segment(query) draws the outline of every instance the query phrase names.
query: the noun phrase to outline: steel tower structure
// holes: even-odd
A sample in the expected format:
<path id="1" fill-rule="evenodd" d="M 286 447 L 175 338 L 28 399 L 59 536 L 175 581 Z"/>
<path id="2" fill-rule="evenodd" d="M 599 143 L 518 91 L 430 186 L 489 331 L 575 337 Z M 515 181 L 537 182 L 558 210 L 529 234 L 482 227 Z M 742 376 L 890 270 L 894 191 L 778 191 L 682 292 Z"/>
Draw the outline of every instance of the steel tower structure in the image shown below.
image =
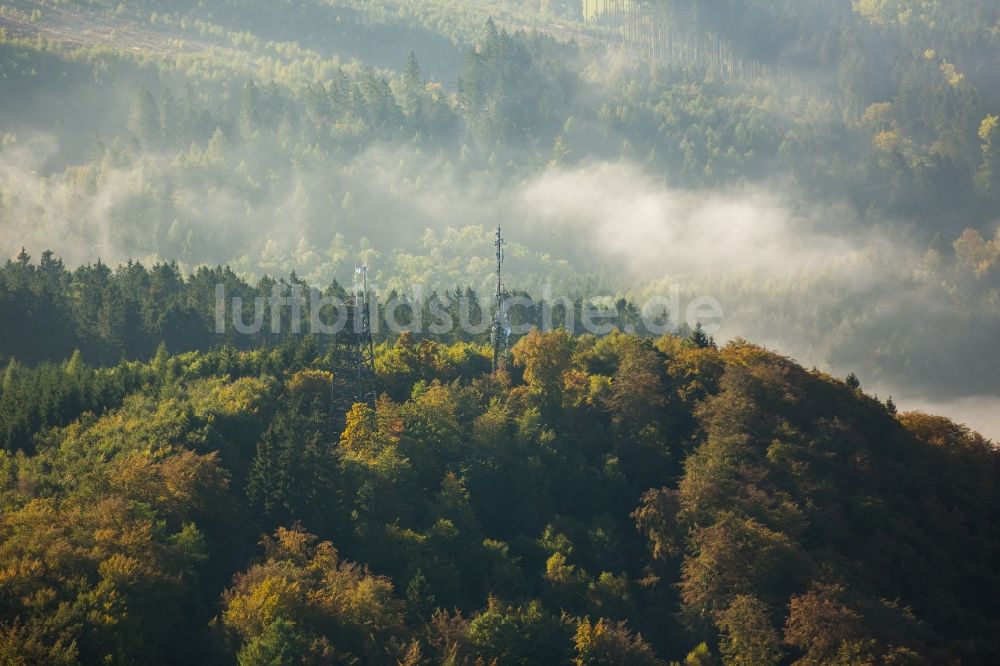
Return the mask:
<path id="1" fill-rule="evenodd" d="M 503 248 L 506 243 L 502 236 L 501 222 L 498 214 L 498 224 L 494 243 L 496 250 L 496 287 L 494 309 L 494 318 L 491 333 L 491 344 L 493 348 L 493 373 L 504 367 L 509 347 L 510 325 L 505 303 L 506 292 L 502 280 L 502 266 L 504 258 Z"/>
<path id="2" fill-rule="evenodd" d="M 342 312 L 346 314 L 346 323 L 336 334 L 332 355 L 333 384 L 332 389 L 332 417 L 338 433 L 342 432 L 346 423 L 346 415 L 357 402 L 375 408 L 377 396 L 374 363 L 375 356 L 370 315 L 368 280 L 368 265 L 362 264 L 355 267 L 356 282 L 353 295 L 346 300 Z M 360 286 L 356 281 L 360 275 Z"/>

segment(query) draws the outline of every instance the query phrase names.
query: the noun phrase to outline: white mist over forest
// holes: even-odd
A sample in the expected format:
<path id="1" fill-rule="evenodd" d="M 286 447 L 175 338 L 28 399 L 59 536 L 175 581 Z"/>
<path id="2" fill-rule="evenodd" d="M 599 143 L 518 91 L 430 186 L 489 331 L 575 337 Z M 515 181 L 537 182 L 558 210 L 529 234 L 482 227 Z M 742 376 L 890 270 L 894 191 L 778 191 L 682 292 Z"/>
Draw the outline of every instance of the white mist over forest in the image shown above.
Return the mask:
<path id="1" fill-rule="evenodd" d="M 296 273 L 318 287 L 335 278 L 348 283 L 355 262 L 363 257 L 373 266 L 375 285 L 408 293 L 413 283 L 436 290 L 468 285 L 487 295 L 493 278 L 492 233 L 498 213 L 511 243 L 507 266 L 507 285 L 539 295 L 545 284 L 570 297 L 602 298 L 625 295 L 642 300 L 667 295 L 676 284 L 686 300 L 703 295 L 719 300 L 725 311 L 719 341 L 743 337 L 761 342 L 800 361 L 840 375 L 855 372 L 870 389 L 904 406 L 950 414 L 992 436 L 1000 434 L 992 417 L 1000 404 L 995 396 L 967 393 L 960 387 L 942 387 L 939 373 L 875 374 L 867 361 L 879 333 L 863 330 L 850 340 L 837 340 L 839 322 L 824 319 L 824 312 L 847 310 L 879 332 L 888 325 L 906 331 L 951 318 L 948 300 L 926 298 L 932 287 L 911 281 L 921 270 L 924 250 L 905 226 L 866 219 L 842 202 L 812 201 L 783 182 L 698 189 L 670 188 L 634 161 L 618 160 L 547 166 L 517 182 L 499 184 L 484 176 L 469 178 L 440 158 L 426 158 L 405 146 L 373 146 L 332 173 L 298 167 L 286 174 L 287 188 L 250 208 L 228 191 L 194 184 L 170 189 L 171 205 L 184 211 L 187 225 L 172 220 L 165 241 L 194 250 L 187 271 L 199 264 L 229 263 L 248 278 Z M 156 191 L 170 162 L 163 155 L 103 173 L 98 186 L 81 197 L 69 172 L 43 175 L 46 161 L 58 153 L 58 138 L 39 132 L 0 150 L 8 229 L 3 250 L 11 257 L 23 246 L 36 253 L 49 248 L 71 266 L 100 259 L 113 265 L 134 259 L 150 263 L 173 258 L 159 245 L 163 230 L 142 211 L 167 194 Z M 920 348 L 946 362 L 950 350 L 935 345 L 936 328 L 927 331 Z M 328 193 L 331 181 L 351 195 L 347 207 Z M 132 209 L 140 219 L 122 219 Z"/>
<path id="2" fill-rule="evenodd" d="M 422 19 L 342 2 L 333 16 L 307 2 L 300 16 L 228 7 L 207 17 L 186 9 L 146 12 L 139 5 L 115 11 L 133 51 L 114 52 L 115 36 L 99 27 L 103 8 L 45 7 L 45 20 L 33 20 L 28 3 L 3 6 L 6 94 L 0 148 L 0 248 L 7 256 L 51 250 L 70 267 L 91 263 L 176 261 L 183 272 L 224 263 L 246 278 L 296 275 L 317 286 L 348 281 L 355 261 L 364 256 L 380 289 L 405 291 L 414 282 L 439 290 L 463 286 L 490 293 L 493 229 L 499 214 L 510 239 L 508 286 L 539 294 L 545 284 L 572 297 L 645 299 L 679 285 L 686 299 L 705 294 L 719 300 L 727 312 L 718 339 L 746 337 L 837 375 L 856 372 L 867 389 L 910 405 L 954 405 L 961 418 L 998 436 L 993 424 L 996 359 L 981 358 L 1000 322 L 995 268 L 1000 249 L 988 186 L 992 135 L 989 100 L 996 89 L 988 58 L 958 43 L 928 51 L 911 72 L 886 74 L 876 45 L 895 29 L 897 41 L 918 38 L 913 26 L 888 27 L 873 8 L 858 8 L 840 39 L 867 45 L 867 77 L 849 78 L 852 48 L 839 46 L 840 75 L 834 75 L 803 46 L 746 37 L 721 14 L 688 15 L 682 2 L 655 19 L 673 26 L 667 52 L 639 32 L 610 45 L 606 20 L 586 9 L 587 24 L 570 29 L 579 9 L 567 2 L 536 14 L 524 7 L 475 3 L 448 18 L 433 2 Z M 927 108 L 918 129 L 908 91 L 919 83 L 942 91 L 945 108 Z M 806 34 L 817 29 L 804 10 L 783 17 Z M 395 64 L 377 45 L 394 42 Z M 64 28 L 95 22 L 74 38 Z M 820 11 L 842 17 L 840 5 Z"/>

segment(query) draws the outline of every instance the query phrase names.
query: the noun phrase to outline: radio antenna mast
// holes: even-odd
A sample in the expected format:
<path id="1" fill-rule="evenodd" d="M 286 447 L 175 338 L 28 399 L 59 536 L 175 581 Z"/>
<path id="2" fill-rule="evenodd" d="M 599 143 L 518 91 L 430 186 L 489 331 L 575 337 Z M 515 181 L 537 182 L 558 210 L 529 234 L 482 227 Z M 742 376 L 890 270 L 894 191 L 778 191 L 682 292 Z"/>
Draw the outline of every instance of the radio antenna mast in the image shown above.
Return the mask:
<path id="1" fill-rule="evenodd" d="M 502 280 L 502 266 L 504 258 L 503 248 L 506 243 L 502 236 L 501 218 L 498 210 L 498 221 L 494 243 L 496 248 L 496 288 L 494 310 L 494 318 L 491 339 L 493 350 L 493 361 L 492 365 L 494 373 L 504 366 L 508 349 L 510 326 L 504 302 L 505 291 Z"/>
<path id="2" fill-rule="evenodd" d="M 345 417 L 355 404 L 362 403 L 375 409 L 377 397 L 374 366 L 374 348 L 368 298 L 368 267 L 366 263 L 356 264 L 354 293 L 343 306 L 348 318 L 346 324 L 336 335 L 333 353 L 333 418 L 339 434 L 345 425 Z"/>

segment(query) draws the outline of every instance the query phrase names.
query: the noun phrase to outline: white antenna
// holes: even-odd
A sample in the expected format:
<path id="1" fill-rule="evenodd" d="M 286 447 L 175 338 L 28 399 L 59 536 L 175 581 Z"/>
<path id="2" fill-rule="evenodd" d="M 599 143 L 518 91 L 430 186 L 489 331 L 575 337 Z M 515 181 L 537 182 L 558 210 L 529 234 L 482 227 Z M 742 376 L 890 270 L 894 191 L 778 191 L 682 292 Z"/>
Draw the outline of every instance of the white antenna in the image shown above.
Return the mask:
<path id="1" fill-rule="evenodd" d="M 368 266 L 366 262 L 364 262 L 355 265 L 355 275 L 362 275 L 362 304 L 367 306 L 368 284 Z"/>

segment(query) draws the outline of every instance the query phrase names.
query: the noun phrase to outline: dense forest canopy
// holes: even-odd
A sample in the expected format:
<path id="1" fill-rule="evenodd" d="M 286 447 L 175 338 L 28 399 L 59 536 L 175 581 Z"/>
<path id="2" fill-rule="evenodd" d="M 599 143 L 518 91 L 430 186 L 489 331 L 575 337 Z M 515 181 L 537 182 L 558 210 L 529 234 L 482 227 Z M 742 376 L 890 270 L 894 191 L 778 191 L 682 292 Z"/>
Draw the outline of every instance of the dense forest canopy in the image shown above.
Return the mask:
<path id="1" fill-rule="evenodd" d="M 1000 663 L 1000 450 L 987 437 L 1000 438 L 1000 227 L 1000 6 L 993 0 L 178 0 L 0 0 L 0 287 L 0 662 L 7 664 L 269 664 L 814 666 Z M 293 306 L 255 306 L 286 290 L 326 300 L 348 297 L 359 260 L 371 266 L 375 399 L 343 409 L 345 378 L 334 337 L 284 326 Z M 488 326 L 436 332 L 433 313 L 488 323 L 493 315 L 494 230 L 499 213 L 507 238 L 504 284 L 523 304 L 508 315 L 519 330 L 496 372 Z M 722 304 L 721 328 L 707 331 L 685 308 L 704 296 Z M 578 325 L 583 312 L 600 306 L 615 319 L 600 336 Z M 666 301 L 652 327 L 644 304 Z M 306 300 L 305 319 L 331 311 Z M 263 313 L 252 334 L 234 326 Z"/>
<path id="2" fill-rule="evenodd" d="M 62 364 L 7 365 L 0 390 L 0 422 L 9 430 L 30 420 L 35 435 L 19 449 L 0 452 L 0 601 L 3 611 L 0 652 L 7 663 L 339 663 L 658 664 L 687 656 L 685 664 L 849 664 L 993 663 L 998 657 L 998 449 L 948 418 L 901 413 L 863 393 L 854 379 L 840 381 L 740 340 L 718 349 L 702 337 L 574 336 L 534 331 L 514 345 L 509 373 L 489 374 L 489 349 L 473 343 L 444 344 L 405 336 L 379 350 L 376 376 L 384 392 L 375 409 L 358 403 L 340 435 L 331 428 L 329 350 L 315 337 L 242 352 L 232 348 L 170 356 L 162 347 L 152 360 L 99 368 L 75 356 Z"/>

